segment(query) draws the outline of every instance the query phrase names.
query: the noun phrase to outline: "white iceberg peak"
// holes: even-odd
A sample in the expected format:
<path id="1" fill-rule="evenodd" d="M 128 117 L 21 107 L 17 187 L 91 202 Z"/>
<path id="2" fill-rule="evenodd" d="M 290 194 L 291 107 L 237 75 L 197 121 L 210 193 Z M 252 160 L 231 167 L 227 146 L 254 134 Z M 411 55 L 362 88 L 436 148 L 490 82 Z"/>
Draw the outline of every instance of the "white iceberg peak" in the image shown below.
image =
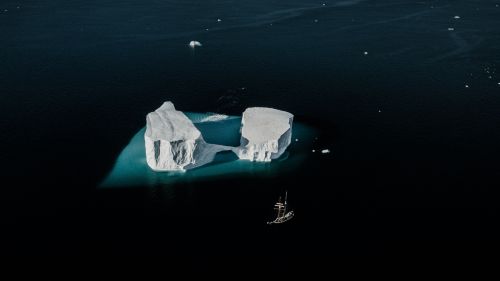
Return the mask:
<path id="1" fill-rule="evenodd" d="M 216 153 L 222 151 L 232 149 L 222 146 L 209 144 L 205 142 L 200 132 L 182 111 L 177 111 L 171 102 L 165 102 L 162 106 L 155 111 L 148 114 L 146 118 L 147 123 L 144 137 L 145 139 L 146 160 L 149 167 L 156 171 L 182 171 L 204 165 L 212 161 Z"/>

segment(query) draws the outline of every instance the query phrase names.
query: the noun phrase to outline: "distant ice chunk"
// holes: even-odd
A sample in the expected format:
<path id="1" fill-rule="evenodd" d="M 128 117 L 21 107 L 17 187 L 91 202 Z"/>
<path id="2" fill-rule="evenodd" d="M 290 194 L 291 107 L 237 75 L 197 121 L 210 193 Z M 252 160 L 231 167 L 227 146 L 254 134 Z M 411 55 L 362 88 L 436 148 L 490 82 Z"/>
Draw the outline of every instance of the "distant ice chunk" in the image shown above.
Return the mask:
<path id="1" fill-rule="evenodd" d="M 242 117 L 241 140 L 241 144 L 237 152 L 239 158 L 253 161 L 268 162 L 281 156 L 284 152 L 291 142 L 293 117 L 291 113 L 271 108 L 259 107 L 254 107 L 245 109 Z"/>
<path id="2" fill-rule="evenodd" d="M 200 47 L 203 45 L 198 41 L 190 41 L 189 45 L 191 48 Z"/>
<path id="3" fill-rule="evenodd" d="M 460 19 L 461 17 L 457 15 L 453 17 L 455 18 L 453 19 Z"/>
<path id="4" fill-rule="evenodd" d="M 330 153 L 330 150 L 328 149 L 324 149 L 320 151 L 322 152 L 320 153 L 326 154 Z"/>
<path id="5" fill-rule="evenodd" d="M 146 118 L 146 130 L 144 136 L 145 141 L 146 161 L 149 167 L 156 171 L 182 171 L 193 168 L 198 167 L 213 161 L 216 153 L 222 151 L 231 149 L 224 146 L 209 144 L 205 142 L 200 132 L 182 111 L 177 111 L 171 102 L 165 102 L 162 106 L 155 111 L 148 114 Z"/>

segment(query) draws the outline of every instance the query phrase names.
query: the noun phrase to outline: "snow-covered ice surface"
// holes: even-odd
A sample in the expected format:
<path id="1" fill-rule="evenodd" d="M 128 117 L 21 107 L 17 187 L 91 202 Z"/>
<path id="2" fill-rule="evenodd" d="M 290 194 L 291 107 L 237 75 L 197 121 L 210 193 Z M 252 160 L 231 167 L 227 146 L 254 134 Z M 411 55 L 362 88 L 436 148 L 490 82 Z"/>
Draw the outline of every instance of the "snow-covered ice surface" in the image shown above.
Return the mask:
<path id="1" fill-rule="evenodd" d="M 238 151 L 238 158 L 254 161 L 259 161 L 268 162 L 281 156 L 291 142 L 293 115 L 287 112 L 271 108 L 259 107 L 253 107 L 245 110 L 242 117 L 241 142 L 241 147 Z"/>
<path id="2" fill-rule="evenodd" d="M 102 187 L 152 186 L 154 186 L 184 182 L 189 182 L 238 176 L 260 177 L 273 176 L 277 174 L 298 169 L 303 161 L 309 157 L 314 140 L 318 134 L 317 130 L 299 122 L 294 122 L 293 127 L 292 137 L 300 139 L 300 142 L 294 142 L 290 144 L 286 152 L 278 159 L 268 162 L 257 162 L 245 160 L 240 160 L 232 151 L 224 151 L 216 154 L 213 162 L 186 172 L 179 171 L 155 172 L 148 166 L 144 152 L 146 128 L 140 129 L 132 138 L 129 144 L 122 150 L 110 172 L 99 186 Z M 242 117 L 236 116 L 229 116 L 225 118 L 209 118 L 215 114 L 183 112 L 186 116 L 201 133 L 206 143 L 214 143 L 224 146 L 238 146 L 240 142 L 240 132 Z"/>

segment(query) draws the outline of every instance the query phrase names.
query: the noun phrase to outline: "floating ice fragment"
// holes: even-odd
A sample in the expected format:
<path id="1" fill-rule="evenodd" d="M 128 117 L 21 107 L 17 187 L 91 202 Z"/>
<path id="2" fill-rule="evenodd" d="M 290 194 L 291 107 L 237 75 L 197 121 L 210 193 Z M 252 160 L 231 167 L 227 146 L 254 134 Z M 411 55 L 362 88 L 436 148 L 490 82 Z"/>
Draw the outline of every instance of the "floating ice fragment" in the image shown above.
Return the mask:
<path id="1" fill-rule="evenodd" d="M 449 27 L 448 30 L 449 31 L 454 31 L 454 28 L 453 27 Z"/>
<path id="2" fill-rule="evenodd" d="M 320 153 L 325 154 L 330 153 L 330 150 L 328 149 L 324 149 L 320 151 L 322 152 Z"/>
<path id="3" fill-rule="evenodd" d="M 366 51 L 365 50 L 363 54 L 365 55 L 368 55 L 368 52 Z"/>
<path id="4" fill-rule="evenodd" d="M 469 85 L 467 84 L 466 83 L 465 88 L 469 88 Z"/>
<path id="5" fill-rule="evenodd" d="M 221 22 L 222 21 L 219 17 L 217 20 L 217 22 Z"/>
<path id="6" fill-rule="evenodd" d="M 294 140 L 297 142 L 300 140 L 297 138 Z"/>
<path id="7" fill-rule="evenodd" d="M 312 152 L 314 153 L 315 151 L 313 148 Z"/>
<path id="8" fill-rule="evenodd" d="M 457 15 L 453 17 L 455 18 L 453 19 L 460 19 L 461 17 Z"/>
<path id="9" fill-rule="evenodd" d="M 313 21 L 316 23 L 319 21 L 316 19 Z"/>
<path id="10" fill-rule="evenodd" d="M 199 121 L 200 123 L 207 122 L 214 122 L 224 120 L 230 117 L 228 115 L 220 114 L 212 114 L 214 115 L 210 115 L 203 118 Z"/>
<path id="11" fill-rule="evenodd" d="M 190 41 L 189 45 L 191 48 L 200 47 L 203 45 L 198 41 Z"/>

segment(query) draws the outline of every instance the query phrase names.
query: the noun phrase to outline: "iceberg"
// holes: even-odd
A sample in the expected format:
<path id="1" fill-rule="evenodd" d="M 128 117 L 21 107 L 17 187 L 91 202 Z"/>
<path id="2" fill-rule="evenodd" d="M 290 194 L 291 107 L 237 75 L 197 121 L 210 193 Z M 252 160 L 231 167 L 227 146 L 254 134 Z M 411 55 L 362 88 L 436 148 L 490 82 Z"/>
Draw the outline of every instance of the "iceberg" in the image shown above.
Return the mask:
<path id="1" fill-rule="evenodd" d="M 155 171 L 183 171 L 201 166 L 212 162 L 218 152 L 227 151 L 232 151 L 241 159 L 262 162 L 267 162 L 280 157 L 291 143 L 293 115 L 287 112 L 271 108 L 259 107 L 248 108 L 244 111 L 241 121 L 241 129 L 240 146 L 238 147 L 207 143 L 204 139 L 201 132 L 195 125 L 183 112 L 176 110 L 172 102 L 165 102 L 161 107 L 146 116 L 146 130 L 144 135 L 146 159 L 148 166 Z M 214 114 L 200 119 L 198 123 L 221 121 L 227 119 L 228 115 Z"/>
<path id="2" fill-rule="evenodd" d="M 254 107 L 245 109 L 242 117 L 241 138 L 241 144 L 237 152 L 239 158 L 252 161 L 267 162 L 280 157 L 291 143 L 292 131 L 293 115 L 287 112 L 271 108 L 259 107 Z"/>
<path id="3" fill-rule="evenodd" d="M 172 102 L 165 102 L 162 106 L 155 111 L 148 114 L 146 118 L 146 130 L 144 136 L 145 143 L 146 161 L 149 167 L 155 171 L 182 171 L 204 165 L 212 161 L 218 152 L 233 149 L 227 146 L 210 144 L 205 142 L 200 131 L 196 128 L 191 120 L 182 111 L 177 111 Z"/>
<path id="4" fill-rule="evenodd" d="M 172 171 L 166 171 L 158 172 L 152 169 L 147 162 L 145 151 L 145 137 L 146 127 L 140 128 L 133 136 L 117 157 L 109 172 L 98 186 L 102 188 L 116 188 L 146 186 L 153 187 L 168 187 L 172 184 L 183 183 L 190 183 L 218 179 L 240 177 L 273 177 L 278 174 L 289 173 L 301 168 L 304 162 L 312 160 L 310 154 L 315 137 L 321 132 L 315 128 L 299 122 L 294 122 L 292 136 L 301 140 L 297 142 L 292 142 L 286 151 L 292 148 L 290 152 L 284 153 L 280 159 L 274 160 L 271 166 L 268 162 L 262 162 L 239 160 L 236 154 L 230 151 L 216 153 L 215 158 L 208 164 L 186 172 Z M 205 142 L 236 148 L 240 145 L 242 117 L 229 115 L 225 118 L 215 118 L 216 114 L 212 113 L 183 112 L 187 117 L 201 133 Z M 171 192 L 176 189 L 167 189 Z M 186 165 L 185 170 L 190 168 Z"/>

